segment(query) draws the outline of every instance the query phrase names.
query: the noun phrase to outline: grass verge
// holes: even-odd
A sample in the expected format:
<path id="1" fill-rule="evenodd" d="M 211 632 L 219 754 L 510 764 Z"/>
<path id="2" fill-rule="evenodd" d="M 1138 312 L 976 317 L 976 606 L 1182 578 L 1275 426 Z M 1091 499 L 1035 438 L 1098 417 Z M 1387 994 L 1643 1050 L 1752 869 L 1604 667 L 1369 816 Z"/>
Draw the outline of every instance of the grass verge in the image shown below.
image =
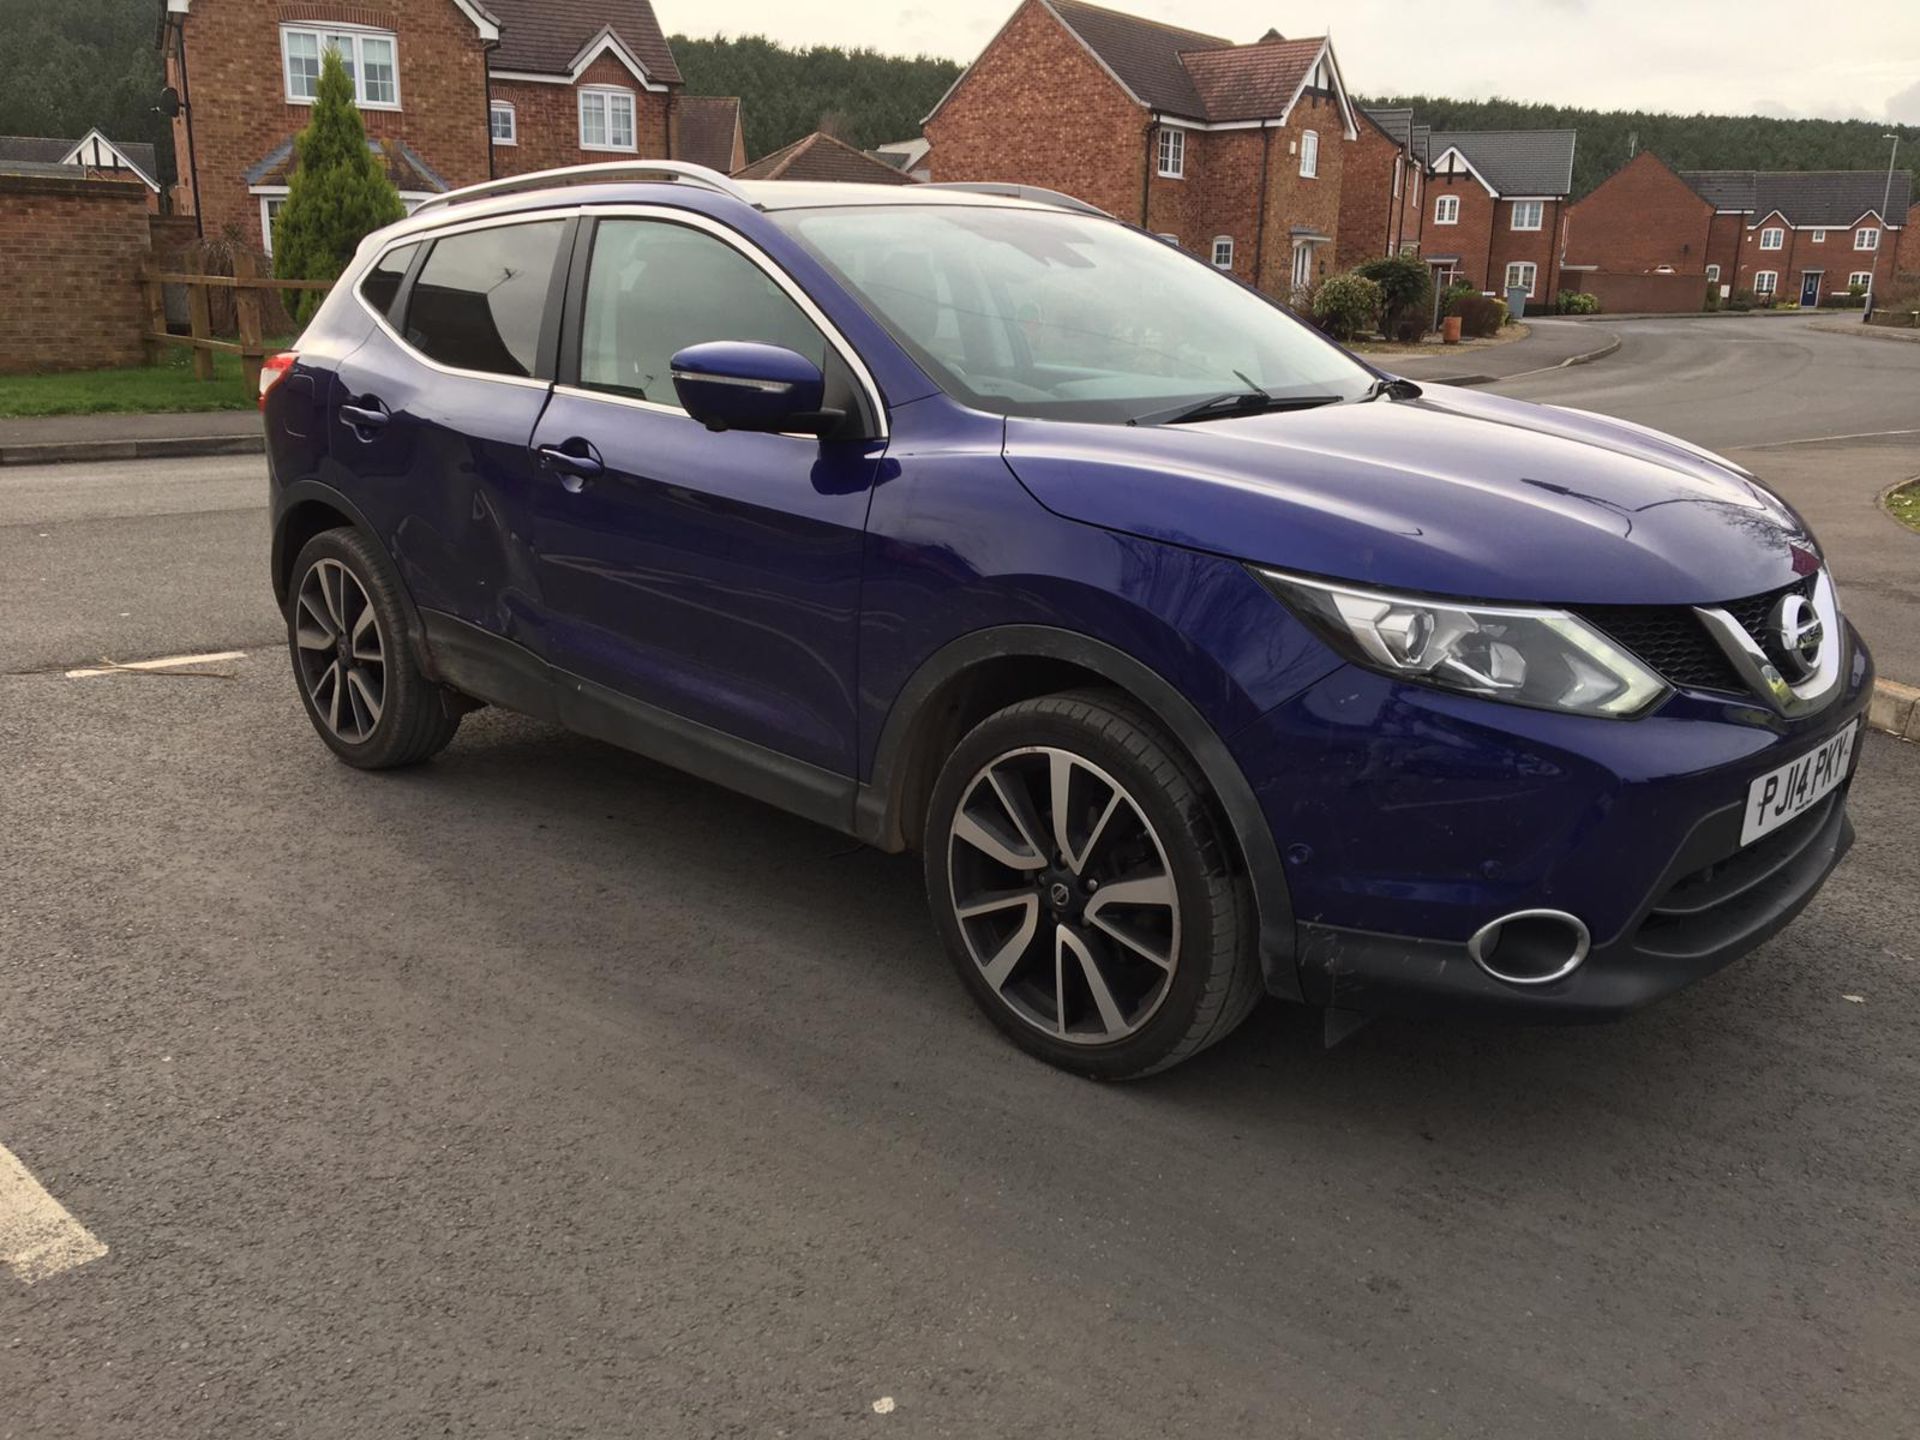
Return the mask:
<path id="1" fill-rule="evenodd" d="M 1920 532 L 1920 479 L 1916 479 L 1896 488 L 1887 495 L 1885 503 L 1889 513 L 1910 528 Z"/>
<path id="2" fill-rule="evenodd" d="M 214 380 L 202 382 L 193 377 L 191 352 L 183 347 L 171 347 L 159 365 L 118 369 L 0 376 L 0 418 L 15 418 L 112 413 L 178 413 L 243 410 L 254 407 L 258 397 L 246 387 L 239 356 L 214 354 Z"/>

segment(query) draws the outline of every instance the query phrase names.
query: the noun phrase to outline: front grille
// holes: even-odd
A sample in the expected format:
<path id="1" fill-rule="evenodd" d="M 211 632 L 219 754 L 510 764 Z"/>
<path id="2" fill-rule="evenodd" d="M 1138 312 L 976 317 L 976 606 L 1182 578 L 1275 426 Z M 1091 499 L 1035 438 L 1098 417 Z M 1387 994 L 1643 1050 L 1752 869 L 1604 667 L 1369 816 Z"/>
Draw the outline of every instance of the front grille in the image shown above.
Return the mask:
<path id="1" fill-rule="evenodd" d="M 1731 663 L 1690 606 L 1589 605 L 1572 607 L 1574 613 L 1591 623 L 1676 687 L 1744 694 L 1748 690 Z M 1721 604 L 1758 642 L 1775 602 L 1790 591 L 1810 596 L 1814 577 L 1808 575 L 1775 590 Z"/>

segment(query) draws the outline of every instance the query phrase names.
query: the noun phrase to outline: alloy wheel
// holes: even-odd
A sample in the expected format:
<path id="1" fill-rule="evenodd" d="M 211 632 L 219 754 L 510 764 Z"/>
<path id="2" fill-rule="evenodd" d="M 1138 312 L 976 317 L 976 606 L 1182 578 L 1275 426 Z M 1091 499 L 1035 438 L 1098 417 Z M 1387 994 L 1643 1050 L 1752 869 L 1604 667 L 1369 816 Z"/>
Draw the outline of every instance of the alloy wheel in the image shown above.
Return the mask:
<path id="1" fill-rule="evenodd" d="M 1163 844 L 1139 803 L 1113 776 L 1083 757 L 1058 747 L 1034 746 L 1008 751 L 982 768 L 970 782 L 952 819 L 948 851 L 949 896 L 963 940 L 987 987 L 1016 1015 L 1054 1039 L 1082 1045 L 1110 1044 L 1135 1033 L 1151 1019 L 1167 995 L 1179 957 L 1180 917 L 1176 886 Z"/>
<path id="2" fill-rule="evenodd" d="M 386 699 L 386 667 L 383 637 L 373 605 L 360 581 L 338 560 L 323 557 L 308 568 L 296 598 L 295 654 L 301 680 L 314 711 L 335 737 L 350 745 L 368 741 L 380 722 Z"/>

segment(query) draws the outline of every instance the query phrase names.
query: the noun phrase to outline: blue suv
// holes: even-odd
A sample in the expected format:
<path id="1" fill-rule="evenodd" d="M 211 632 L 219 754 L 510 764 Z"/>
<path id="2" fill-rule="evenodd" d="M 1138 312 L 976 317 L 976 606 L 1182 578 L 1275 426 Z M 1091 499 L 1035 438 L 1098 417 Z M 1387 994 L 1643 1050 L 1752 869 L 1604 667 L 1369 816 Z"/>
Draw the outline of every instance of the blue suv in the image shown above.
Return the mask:
<path id="1" fill-rule="evenodd" d="M 1326 1009 L 1330 1031 L 1371 1012 L 1468 1012 L 1544 1022 L 1609 1018 L 1679 988 L 1760 944 L 1808 903 L 1852 841 L 1844 806 L 1872 670 L 1806 524 L 1746 471 L 1682 441 L 1619 421 L 1388 377 L 1205 263 L 1065 197 L 1011 187 L 742 184 L 691 166 L 597 167 L 458 191 L 367 240 L 293 353 L 262 376 L 272 475 L 272 571 L 303 704 L 326 745 L 367 770 L 422 762 L 449 743 L 468 710 L 498 704 L 646 754 L 892 851 L 920 851 L 936 924 L 965 987 L 1012 1040 L 1058 1066 L 1114 1079 L 1166 1068 L 1229 1033 L 1264 993 Z"/>

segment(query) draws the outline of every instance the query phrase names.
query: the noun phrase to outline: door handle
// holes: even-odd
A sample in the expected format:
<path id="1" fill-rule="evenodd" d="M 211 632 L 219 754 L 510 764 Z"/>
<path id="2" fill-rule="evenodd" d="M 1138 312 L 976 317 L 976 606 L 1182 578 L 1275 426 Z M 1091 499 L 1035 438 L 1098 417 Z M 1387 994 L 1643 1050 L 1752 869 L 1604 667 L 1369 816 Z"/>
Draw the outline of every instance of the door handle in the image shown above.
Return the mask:
<path id="1" fill-rule="evenodd" d="M 584 440 L 573 439 L 560 446 L 543 446 L 536 451 L 545 467 L 558 471 L 567 480 L 582 481 L 600 476 L 604 471 L 604 465 L 591 445 Z M 578 484 L 568 484 L 567 489 L 578 490 Z"/>
<path id="2" fill-rule="evenodd" d="M 391 415 L 376 397 L 364 397 L 365 403 L 343 403 L 339 409 L 341 423 L 357 431 L 382 429 L 389 424 Z"/>

